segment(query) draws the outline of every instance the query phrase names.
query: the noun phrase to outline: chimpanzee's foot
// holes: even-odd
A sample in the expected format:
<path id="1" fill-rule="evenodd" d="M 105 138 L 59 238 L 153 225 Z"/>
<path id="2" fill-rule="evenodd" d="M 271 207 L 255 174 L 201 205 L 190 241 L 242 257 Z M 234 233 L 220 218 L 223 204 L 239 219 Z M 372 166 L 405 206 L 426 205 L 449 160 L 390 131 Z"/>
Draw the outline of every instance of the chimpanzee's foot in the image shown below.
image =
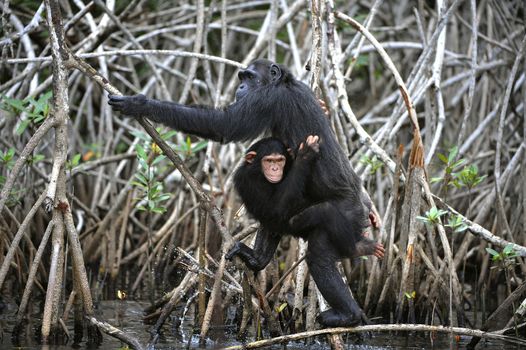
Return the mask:
<path id="1" fill-rule="evenodd" d="M 362 314 L 355 315 L 351 314 L 344 314 L 333 309 L 329 309 L 319 314 L 317 318 L 317 321 L 324 326 L 329 327 L 343 327 L 354 326 L 361 323 L 362 319 Z"/>
<path id="2" fill-rule="evenodd" d="M 379 258 L 383 258 L 385 254 L 385 248 L 380 242 L 376 242 L 371 240 L 367 238 L 364 238 L 356 243 L 355 250 L 353 256 L 354 257 L 373 255 Z"/>

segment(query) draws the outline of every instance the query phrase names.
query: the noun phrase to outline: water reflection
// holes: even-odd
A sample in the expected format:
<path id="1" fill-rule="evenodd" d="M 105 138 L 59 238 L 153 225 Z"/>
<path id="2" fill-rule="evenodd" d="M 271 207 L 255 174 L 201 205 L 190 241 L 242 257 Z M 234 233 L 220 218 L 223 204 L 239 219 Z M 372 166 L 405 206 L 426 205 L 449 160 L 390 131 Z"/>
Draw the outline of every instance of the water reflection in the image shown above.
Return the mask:
<path id="1" fill-rule="evenodd" d="M 192 324 L 193 316 L 191 308 L 187 308 L 173 313 L 169 321 L 165 325 L 155 349 L 220 349 L 228 346 L 241 344 L 235 339 L 235 328 L 227 326 L 213 328 L 212 333 L 221 337 L 213 337 L 217 341 L 208 340 L 204 346 L 199 341 L 199 337 L 193 334 Z M 343 335 L 348 350 L 371 350 L 432 349 L 441 350 L 450 349 L 448 335 L 438 334 L 432 342 L 428 334 L 423 333 L 413 334 L 401 332 L 397 334 L 376 333 L 369 336 Z M 148 302 L 140 302 L 127 300 L 101 301 L 97 310 L 97 317 L 123 330 L 132 334 L 144 344 L 148 343 L 150 326 L 142 321 L 144 307 L 148 306 Z M 56 346 L 41 346 L 34 338 L 34 333 L 38 332 L 39 320 L 37 314 L 26 326 L 15 345 L 11 335 L 15 323 L 16 305 L 8 303 L 0 315 L 0 350 L 12 349 L 16 347 L 26 349 L 59 350 L 84 349 L 88 348 L 85 342 L 74 346 L 71 341 L 66 345 Z M 303 342 L 288 343 L 286 347 L 282 345 L 274 345 L 271 349 L 285 349 L 293 350 L 300 349 L 321 350 L 330 349 L 323 335 L 314 339 L 310 339 Z M 477 349 L 495 350 L 500 349 L 525 349 L 522 347 L 493 341 L 489 342 L 482 340 Z M 96 349 L 104 350 L 125 348 L 125 344 L 105 334 L 104 343 Z M 459 343 L 454 345 L 453 349 L 465 349 L 470 340 L 470 337 L 461 337 Z M 71 334 L 73 334 L 73 323 L 69 320 L 67 325 Z M 187 315 L 184 319 L 180 320 L 177 315 Z"/>

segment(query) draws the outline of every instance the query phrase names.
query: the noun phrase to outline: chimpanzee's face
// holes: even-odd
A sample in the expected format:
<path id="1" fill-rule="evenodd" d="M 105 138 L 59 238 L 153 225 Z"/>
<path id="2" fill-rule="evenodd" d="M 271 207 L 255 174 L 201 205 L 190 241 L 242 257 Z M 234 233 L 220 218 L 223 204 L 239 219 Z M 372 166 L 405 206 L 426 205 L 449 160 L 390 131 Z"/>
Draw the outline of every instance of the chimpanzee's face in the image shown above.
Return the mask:
<path id="1" fill-rule="evenodd" d="M 257 87 L 263 86 L 280 79 L 282 74 L 281 70 L 277 65 L 270 61 L 262 59 L 253 62 L 244 70 L 239 70 L 238 76 L 240 83 L 236 92 L 236 100 L 238 101 L 248 94 L 249 92 L 253 92 Z"/>
<path id="2" fill-rule="evenodd" d="M 277 183 L 281 181 L 283 177 L 286 162 L 286 158 L 284 155 L 277 153 L 273 153 L 263 157 L 261 161 L 261 167 L 264 175 L 267 180 L 271 183 Z"/>

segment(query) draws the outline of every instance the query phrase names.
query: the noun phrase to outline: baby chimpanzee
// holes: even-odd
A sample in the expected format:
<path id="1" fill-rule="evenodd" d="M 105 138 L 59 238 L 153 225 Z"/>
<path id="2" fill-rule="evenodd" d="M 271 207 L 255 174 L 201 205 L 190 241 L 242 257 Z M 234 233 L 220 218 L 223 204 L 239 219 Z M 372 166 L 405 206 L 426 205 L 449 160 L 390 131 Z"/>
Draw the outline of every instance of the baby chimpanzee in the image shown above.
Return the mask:
<path id="1" fill-rule="evenodd" d="M 327 255 L 328 261 L 349 257 L 368 255 L 383 257 L 385 251 L 383 245 L 364 237 L 361 231 L 352 228 L 362 228 L 363 224 L 359 222 L 360 216 L 352 215 L 353 204 L 344 199 L 316 203 L 308 197 L 307 187 L 312 175 L 312 168 L 319 155 L 319 137 L 310 135 L 298 149 L 296 159 L 292 159 L 291 153 L 278 138 L 265 138 L 252 145 L 247 151 L 244 164 L 239 167 L 234 176 L 234 184 L 248 212 L 260 222 L 261 226 L 253 249 L 238 241 L 226 256 L 230 259 L 237 254 L 248 267 L 256 271 L 262 268 L 262 262 L 268 262 L 273 254 L 282 235 L 291 234 L 309 240 L 307 263 L 311 271 L 324 268 L 317 261 L 325 261 L 323 255 Z M 333 309 L 320 313 L 319 322 L 325 324 L 324 314 L 331 318 L 334 312 L 339 312 L 338 319 L 343 320 L 346 324 L 351 323 L 352 311 L 359 312 L 350 305 L 341 305 L 337 302 L 340 291 L 331 291 L 325 294 L 323 282 L 315 278 L 318 287 Z M 342 278 L 338 275 L 322 275 L 323 279 Z M 275 239 L 269 239 L 262 231 L 273 235 Z M 269 248 L 269 242 L 276 245 Z M 346 314 L 342 312 L 347 310 L 351 312 Z"/>

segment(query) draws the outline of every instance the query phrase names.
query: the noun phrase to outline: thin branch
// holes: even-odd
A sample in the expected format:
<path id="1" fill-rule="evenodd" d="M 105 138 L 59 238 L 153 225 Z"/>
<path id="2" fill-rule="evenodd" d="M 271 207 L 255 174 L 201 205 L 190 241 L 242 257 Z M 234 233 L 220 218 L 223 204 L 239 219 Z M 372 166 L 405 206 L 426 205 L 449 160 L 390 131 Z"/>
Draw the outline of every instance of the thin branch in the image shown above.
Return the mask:
<path id="1" fill-rule="evenodd" d="M 526 345 L 526 341 L 516 337 L 506 336 L 499 334 L 464 328 L 456 327 L 433 326 L 417 324 L 388 324 L 386 325 L 376 325 L 360 326 L 352 328 L 330 328 L 308 332 L 304 332 L 263 340 L 241 345 L 227 347 L 226 350 L 249 349 L 267 347 L 276 344 L 280 344 L 326 334 L 360 333 L 367 332 L 391 332 L 395 331 L 418 332 L 426 332 L 453 333 L 458 335 L 475 336 L 483 338 L 504 341 L 511 344 Z"/>
<path id="2" fill-rule="evenodd" d="M 147 348 L 144 345 L 140 343 L 140 341 L 128 333 L 126 333 L 119 329 L 113 326 L 106 322 L 97 320 L 95 317 L 91 316 L 92 317 L 86 317 L 92 324 L 100 329 L 105 333 L 113 337 L 122 341 L 127 344 L 133 349 L 138 350 L 142 350 Z"/>

